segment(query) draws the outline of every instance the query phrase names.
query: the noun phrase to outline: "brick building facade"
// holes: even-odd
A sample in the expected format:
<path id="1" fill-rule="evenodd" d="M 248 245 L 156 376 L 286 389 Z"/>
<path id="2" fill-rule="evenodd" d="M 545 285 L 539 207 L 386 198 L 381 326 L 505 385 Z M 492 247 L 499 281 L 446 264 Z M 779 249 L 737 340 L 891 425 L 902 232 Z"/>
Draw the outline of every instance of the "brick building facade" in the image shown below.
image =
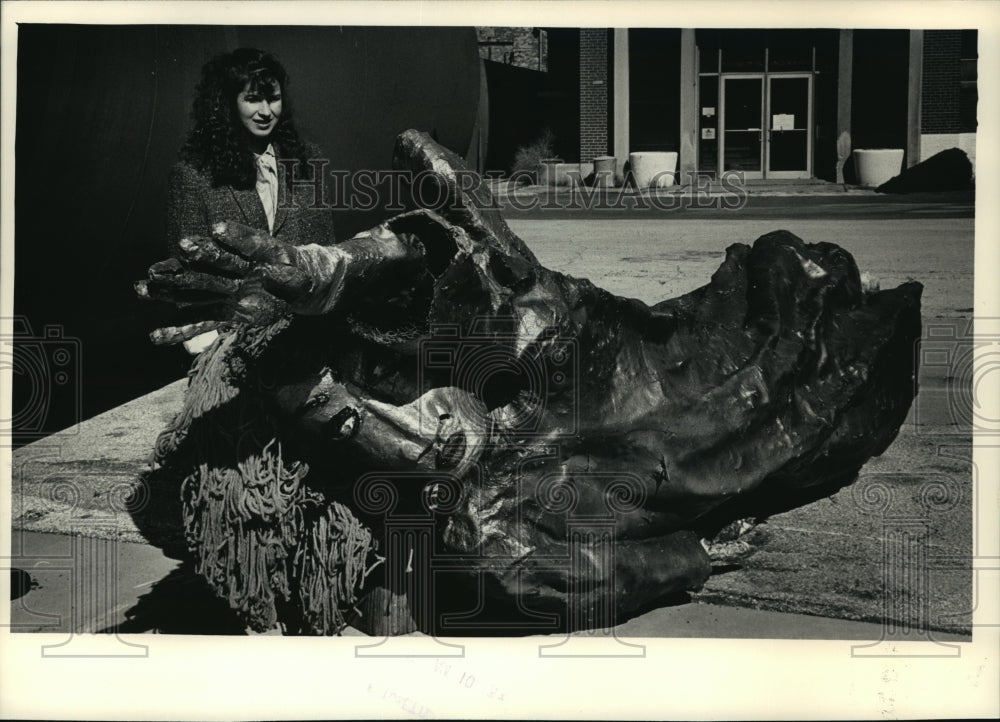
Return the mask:
<path id="1" fill-rule="evenodd" d="M 975 31 L 950 30 L 929 30 L 924 32 L 921 130 L 921 157 L 925 158 L 947 148 L 958 147 L 964 150 L 974 162 L 976 125 L 977 79 L 977 62 L 976 35 Z"/>
<path id="2" fill-rule="evenodd" d="M 977 32 L 973 30 L 795 30 L 637 29 L 583 28 L 548 45 L 547 65 L 577 63 L 577 75 L 564 74 L 564 88 L 554 90 L 555 81 L 549 80 L 544 93 L 572 96 L 572 102 L 549 109 L 550 117 L 535 124 L 560 127 L 560 155 L 566 160 L 587 162 L 600 155 L 615 155 L 621 170 L 631 151 L 676 151 L 679 171 L 743 170 L 749 177 L 845 179 L 853 148 L 903 148 L 907 167 L 949 147 L 960 147 L 975 161 Z M 577 123 L 573 136 L 565 130 L 571 117 Z"/>
<path id="3" fill-rule="evenodd" d="M 547 33 L 544 29 L 527 27 L 476 27 L 480 58 L 484 60 L 541 72 L 547 72 Z"/>
<path id="4" fill-rule="evenodd" d="M 580 29 L 580 79 L 579 83 L 580 109 L 580 158 L 590 159 L 607 153 L 609 139 L 608 94 L 609 76 L 608 31 L 601 29 Z"/>

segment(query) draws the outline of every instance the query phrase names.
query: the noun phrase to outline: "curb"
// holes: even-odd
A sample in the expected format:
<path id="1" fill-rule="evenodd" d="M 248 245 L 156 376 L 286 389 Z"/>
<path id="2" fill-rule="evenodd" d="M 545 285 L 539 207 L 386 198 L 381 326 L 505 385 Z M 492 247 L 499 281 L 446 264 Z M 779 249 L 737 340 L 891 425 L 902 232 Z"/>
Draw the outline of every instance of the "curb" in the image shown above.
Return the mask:
<path id="1" fill-rule="evenodd" d="M 830 184 L 814 184 L 792 185 L 786 187 L 745 185 L 724 189 L 716 184 L 704 189 L 696 189 L 689 185 L 657 189 L 638 189 L 626 186 L 608 186 L 603 189 L 591 187 L 567 186 L 545 186 L 541 185 L 523 186 L 512 189 L 506 184 L 491 183 L 486 185 L 495 199 L 503 206 L 513 201 L 555 200 L 571 198 L 575 196 L 605 195 L 616 200 L 621 199 L 654 198 L 661 199 L 684 198 L 730 198 L 741 194 L 754 197 L 881 197 L 874 189 L 857 186 Z"/>

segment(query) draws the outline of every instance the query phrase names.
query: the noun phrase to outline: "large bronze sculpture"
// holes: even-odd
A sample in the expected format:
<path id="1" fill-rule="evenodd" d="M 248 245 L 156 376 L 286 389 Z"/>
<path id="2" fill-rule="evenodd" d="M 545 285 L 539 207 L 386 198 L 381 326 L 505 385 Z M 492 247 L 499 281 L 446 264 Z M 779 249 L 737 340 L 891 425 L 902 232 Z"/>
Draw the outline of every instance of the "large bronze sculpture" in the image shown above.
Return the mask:
<path id="1" fill-rule="evenodd" d="M 153 340 L 171 343 L 215 327 L 224 332 L 195 362 L 183 410 L 157 443 L 157 483 L 177 497 L 189 551 L 212 588 L 255 630 L 281 626 L 288 633 L 335 633 L 351 622 L 370 630 L 406 631 L 407 625 L 379 624 L 377 599 L 415 609 L 413 626 L 448 631 L 442 619 L 537 620 L 553 614 L 558 628 L 598 626 L 625 619 L 671 593 L 699 587 L 712 570 L 702 542 L 736 519 L 761 516 L 817 498 L 855 480 L 861 465 L 892 443 L 915 395 L 915 344 L 920 334 L 919 283 L 874 293 L 863 290 L 852 256 L 833 244 L 808 245 L 785 230 L 769 233 L 750 246 L 735 243 L 707 286 L 650 307 L 545 268 L 492 209 L 484 185 L 465 191 L 455 180 L 462 160 L 421 133 L 409 130 L 398 138 L 394 164 L 438 183 L 446 202 L 394 216 L 372 230 L 334 246 L 292 246 L 232 223 L 218 226 L 212 238 L 191 238 L 181 243 L 181 258 L 154 265 L 138 294 L 193 309 L 200 321 L 190 326 L 156 331 Z M 386 534 L 398 519 L 418 520 L 425 537 Z M 424 575 L 420 600 L 401 593 L 401 575 Z"/>

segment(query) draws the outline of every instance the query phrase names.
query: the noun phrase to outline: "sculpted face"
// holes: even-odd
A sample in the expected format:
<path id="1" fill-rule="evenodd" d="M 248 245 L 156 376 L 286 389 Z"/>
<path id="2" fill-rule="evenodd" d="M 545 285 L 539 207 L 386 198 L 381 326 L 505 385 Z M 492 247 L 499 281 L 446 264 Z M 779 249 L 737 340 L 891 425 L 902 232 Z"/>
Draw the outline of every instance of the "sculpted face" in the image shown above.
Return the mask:
<path id="1" fill-rule="evenodd" d="M 237 97 L 236 102 L 237 112 L 242 124 L 254 138 L 262 140 L 267 139 L 276 126 L 282 112 L 281 86 L 275 80 L 269 88 L 259 87 L 251 91 L 249 82 Z"/>

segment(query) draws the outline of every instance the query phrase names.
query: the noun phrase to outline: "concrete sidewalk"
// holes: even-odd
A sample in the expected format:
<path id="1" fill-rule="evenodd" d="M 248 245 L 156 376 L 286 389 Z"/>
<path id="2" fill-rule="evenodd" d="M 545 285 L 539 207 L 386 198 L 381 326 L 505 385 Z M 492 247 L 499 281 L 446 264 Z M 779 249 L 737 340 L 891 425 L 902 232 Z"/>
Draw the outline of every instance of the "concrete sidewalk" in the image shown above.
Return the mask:
<path id="1" fill-rule="evenodd" d="M 10 625 L 13 632 L 88 633 L 247 634 L 223 601 L 216 598 L 187 562 L 178 562 L 149 545 L 103 539 L 79 539 L 67 534 L 14 532 L 13 582 Z M 880 624 L 705 603 L 694 599 L 652 610 L 603 632 L 605 636 L 623 638 L 701 638 L 877 641 L 889 637 L 889 630 Z M 969 641 L 969 636 L 936 631 L 921 636 L 922 641 L 955 642 Z M 105 566 L 115 573 L 102 577 L 95 576 L 95 566 Z M 346 637 L 367 637 L 349 626 L 342 635 Z M 896 633 L 893 639 L 914 640 L 914 634 Z M 583 632 L 573 636 L 593 637 L 595 633 Z M 545 639 L 560 638 L 556 635 L 536 635 Z M 87 599 L 80 594 L 86 588 Z"/>

